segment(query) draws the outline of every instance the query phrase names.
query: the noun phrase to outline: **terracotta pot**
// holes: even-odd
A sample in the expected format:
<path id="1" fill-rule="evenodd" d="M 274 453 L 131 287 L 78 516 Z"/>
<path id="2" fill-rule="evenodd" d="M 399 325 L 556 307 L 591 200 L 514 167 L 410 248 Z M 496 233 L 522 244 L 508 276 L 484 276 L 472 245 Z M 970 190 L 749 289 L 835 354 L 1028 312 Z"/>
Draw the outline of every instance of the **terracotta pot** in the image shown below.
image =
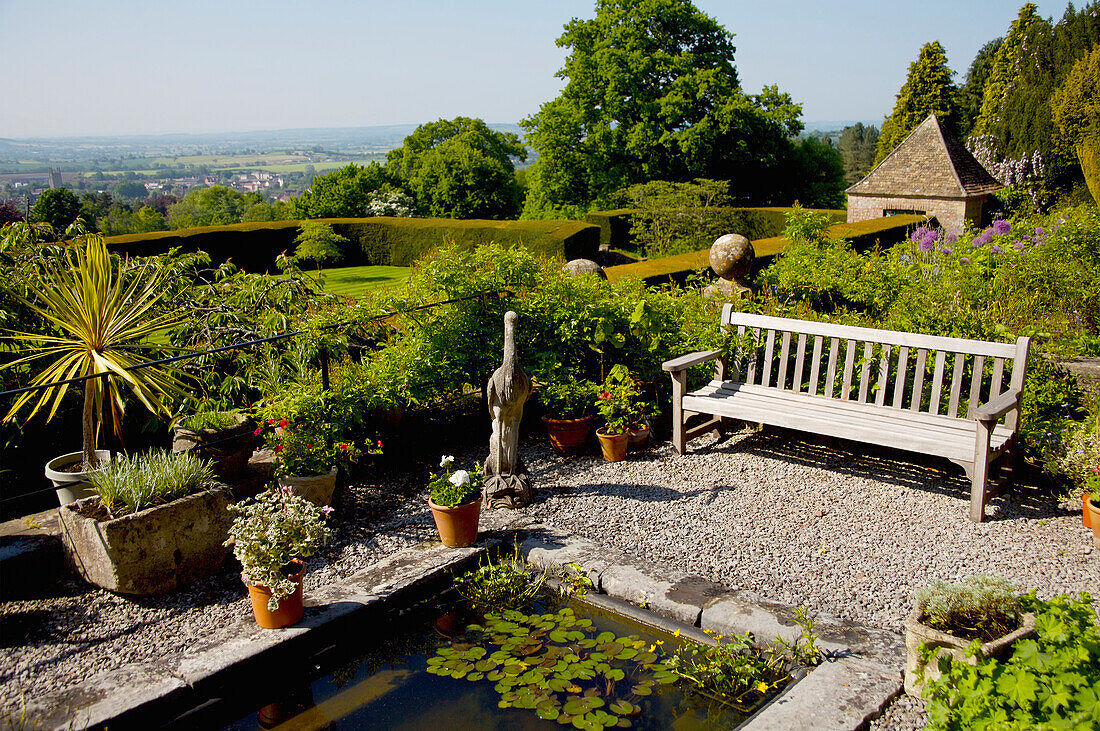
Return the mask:
<path id="1" fill-rule="evenodd" d="M 1092 528 L 1093 524 L 1090 514 L 1089 504 L 1090 500 L 1090 494 L 1086 492 L 1082 494 L 1082 509 L 1083 523 L 1084 527 Z"/>
<path id="2" fill-rule="evenodd" d="M 605 427 L 597 430 L 596 434 L 599 440 L 604 459 L 610 462 L 622 461 L 626 456 L 629 439 L 629 432 L 613 435 L 606 435 Z"/>
<path id="3" fill-rule="evenodd" d="M 548 434 L 552 445 L 558 453 L 564 456 L 575 455 L 582 449 L 587 439 L 594 416 L 590 414 L 578 419 L 555 419 L 544 415 L 542 419 L 546 425 Z"/>
<path id="4" fill-rule="evenodd" d="M 308 500 L 318 507 L 330 505 L 335 488 L 337 472 L 337 467 L 333 466 L 328 473 L 322 475 L 302 476 L 286 475 L 278 477 L 279 487 L 289 487 L 298 495 Z"/>
<path id="5" fill-rule="evenodd" d="M 1035 634 L 1035 615 L 1030 613 L 1023 615 L 1020 620 L 1020 627 L 1007 635 L 982 644 L 976 655 L 967 656 L 967 649 L 972 641 L 923 625 L 920 621 L 920 610 L 914 609 L 904 622 L 907 660 L 904 678 L 904 690 L 908 695 L 920 698 L 926 681 L 940 678 L 938 663 L 940 655 L 948 655 L 955 661 L 976 665 L 979 660 L 986 657 L 999 657 L 1004 655 L 1016 641 Z M 921 659 L 921 645 L 933 652 L 926 662 Z M 924 680 L 917 680 L 922 672 Z"/>
<path id="6" fill-rule="evenodd" d="M 290 579 L 296 583 L 296 589 L 294 593 L 280 600 L 278 609 L 273 612 L 269 610 L 267 604 L 272 595 L 271 591 L 265 586 L 256 584 L 246 584 L 252 604 L 254 617 L 260 627 L 268 629 L 277 629 L 295 624 L 303 617 L 303 595 L 302 582 L 306 566 L 299 561 L 293 561 L 300 568 Z"/>
<path id="7" fill-rule="evenodd" d="M 1100 504 L 1090 500 L 1088 503 L 1089 516 L 1093 533 L 1094 545 L 1100 550 Z"/>
<path id="8" fill-rule="evenodd" d="M 90 473 L 83 471 L 69 471 L 65 469 L 83 460 L 83 451 L 66 454 L 55 458 L 46 463 L 44 472 L 46 477 L 52 481 L 60 505 L 70 504 L 82 499 L 97 495 L 88 479 Z M 95 456 L 102 463 L 111 460 L 110 450 L 95 450 Z"/>
<path id="9" fill-rule="evenodd" d="M 647 441 L 650 435 L 650 429 L 648 425 L 644 423 L 631 425 L 628 432 L 628 445 L 630 449 L 638 448 Z"/>
<path id="10" fill-rule="evenodd" d="M 238 414 L 234 425 L 227 427 L 197 430 L 179 426 L 174 427 L 172 447 L 173 452 L 195 451 L 200 458 L 212 460 L 215 473 L 224 478 L 231 478 L 237 475 L 246 467 L 254 446 L 254 422 L 246 416 Z"/>
<path id="11" fill-rule="evenodd" d="M 464 547 L 473 544 L 477 538 L 481 504 L 481 495 L 475 500 L 465 504 L 450 508 L 437 505 L 429 498 L 429 503 L 442 543 L 450 547 Z"/>

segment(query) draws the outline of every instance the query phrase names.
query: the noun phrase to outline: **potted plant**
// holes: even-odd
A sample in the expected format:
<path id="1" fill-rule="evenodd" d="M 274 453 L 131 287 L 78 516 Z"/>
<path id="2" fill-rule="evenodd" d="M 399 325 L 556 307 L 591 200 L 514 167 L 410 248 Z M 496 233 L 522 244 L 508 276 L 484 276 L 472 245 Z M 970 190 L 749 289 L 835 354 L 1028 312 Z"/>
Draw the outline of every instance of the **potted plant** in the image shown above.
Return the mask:
<path id="1" fill-rule="evenodd" d="M 634 401 L 639 392 L 635 383 L 627 368 L 621 364 L 616 364 L 609 372 L 597 396 L 595 405 L 605 424 L 596 432 L 599 439 L 604 459 L 611 462 L 620 461 L 625 458 L 628 445 L 630 425 L 634 422 L 637 411 Z"/>
<path id="2" fill-rule="evenodd" d="M 1092 500 L 1100 499 L 1100 430 L 1100 414 L 1094 414 L 1091 418 L 1075 426 L 1065 438 L 1065 444 L 1057 459 L 1057 468 L 1081 494 L 1083 524 L 1096 530 L 1096 523 L 1090 508 L 1090 495 Z"/>
<path id="3" fill-rule="evenodd" d="M 540 401 L 547 412 L 541 417 L 547 428 L 548 435 L 552 445 L 559 454 L 566 456 L 576 454 L 587 440 L 594 416 L 591 412 L 592 401 L 597 385 L 586 379 L 578 378 L 572 372 L 562 375 L 549 375 L 538 391 Z"/>
<path id="4" fill-rule="evenodd" d="M 454 456 L 443 456 L 440 463 L 441 471 L 433 475 L 429 483 L 430 494 L 429 505 L 442 542 L 449 547 L 463 547 L 473 544 L 477 537 L 483 479 L 480 466 L 476 465 L 472 470 L 452 470 Z"/>
<path id="5" fill-rule="evenodd" d="M 1083 495 L 1084 509 L 1087 518 L 1086 525 L 1092 528 L 1094 544 L 1100 550 L 1100 464 L 1092 466 L 1092 472 L 1086 480 L 1086 489 Z"/>
<path id="6" fill-rule="evenodd" d="M 121 455 L 89 475 L 96 496 L 62 506 L 59 511 L 62 542 L 73 569 L 90 584 L 124 594 L 156 594 L 184 585 L 218 568 L 228 553 L 223 545 L 230 523 L 226 510 L 232 497 L 228 486 L 212 484 L 213 473 L 209 463 L 197 457 L 194 452 L 174 453 L 159 451 L 141 455 Z"/>
<path id="7" fill-rule="evenodd" d="M 256 497 L 230 506 L 229 510 L 236 514 L 224 545 L 231 547 L 242 568 L 242 578 L 248 589 L 256 622 L 263 628 L 275 629 L 291 625 L 299 621 L 303 614 L 302 581 L 305 569 L 303 559 L 312 555 L 317 547 L 329 539 L 332 533 L 324 521 L 334 511 L 328 506 L 316 506 L 287 487 L 269 488 Z"/>
<path id="8" fill-rule="evenodd" d="M 52 362 L 31 381 L 30 386 L 41 386 L 89 375 L 83 382 L 82 450 L 55 458 L 46 464 L 46 476 L 53 480 L 62 504 L 92 494 L 87 487 L 88 474 L 107 458 L 106 450 L 97 450 L 97 438 L 104 420 L 104 406 L 109 407 L 116 436 L 120 435 L 124 404 L 119 382 L 124 382 L 139 402 L 154 413 L 169 414 L 164 399 L 185 396 L 181 383 L 160 366 L 128 370 L 158 350 L 147 339 L 175 326 L 184 316 L 180 313 L 161 313 L 156 310 L 169 290 L 167 270 L 152 266 L 130 266 L 129 261 L 110 256 L 101 236 L 88 235 L 68 249 L 64 256 L 48 263 L 39 276 L 28 283 L 28 297 L 13 291 L 12 295 L 54 329 L 54 333 L 11 332 L 3 338 L 25 344 L 30 354 L 9 364 L 8 368 L 46 358 Z M 28 419 L 48 405 L 47 421 L 54 416 L 71 383 L 65 383 L 20 395 L 4 418 L 11 419 L 29 402 L 35 401 Z"/>
<path id="9" fill-rule="evenodd" d="M 941 677 L 940 663 L 951 660 L 976 664 L 979 658 L 1003 655 L 1014 642 L 1035 633 L 1035 616 L 1024 612 L 1015 586 L 1004 578 L 977 574 L 957 583 L 936 581 L 914 593 L 914 608 L 904 623 L 907 660 L 905 675 L 905 690 L 910 696 L 919 697 L 926 681 Z"/>
<path id="10" fill-rule="evenodd" d="M 253 451 L 255 424 L 250 417 L 235 411 L 201 411 L 180 421 L 173 429 L 172 452 L 195 451 L 201 458 L 211 460 L 215 473 L 224 478 L 236 477 L 245 467 Z"/>

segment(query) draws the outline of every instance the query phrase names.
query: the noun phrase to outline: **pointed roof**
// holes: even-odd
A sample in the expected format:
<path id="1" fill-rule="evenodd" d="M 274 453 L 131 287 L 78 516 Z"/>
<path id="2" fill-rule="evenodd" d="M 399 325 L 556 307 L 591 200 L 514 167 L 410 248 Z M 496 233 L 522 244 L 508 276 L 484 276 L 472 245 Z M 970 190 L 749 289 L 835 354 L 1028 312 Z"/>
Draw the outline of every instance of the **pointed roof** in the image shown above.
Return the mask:
<path id="1" fill-rule="evenodd" d="M 961 142 L 947 134 L 935 114 L 931 114 L 908 135 L 903 142 L 861 180 L 847 189 L 848 194 L 910 197 L 965 198 L 993 192 L 1003 187 L 974 157 Z"/>

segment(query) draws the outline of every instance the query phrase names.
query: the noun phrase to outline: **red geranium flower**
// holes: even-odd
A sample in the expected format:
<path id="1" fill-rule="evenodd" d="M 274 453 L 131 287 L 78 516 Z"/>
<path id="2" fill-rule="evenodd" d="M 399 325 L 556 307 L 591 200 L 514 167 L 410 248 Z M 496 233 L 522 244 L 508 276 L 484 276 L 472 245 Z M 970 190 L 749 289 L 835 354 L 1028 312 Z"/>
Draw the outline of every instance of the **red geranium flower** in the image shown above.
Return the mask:
<path id="1" fill-rule="evenodd" d="M 274 424 L 275 422 L 276 421 L 272 418 L 271 418 L 266 422 L 270 425 Z"/>
<path id="2" fill-rule="evenodd" d="M 275 446 L 274 451 L 277 453 L 283 451 L 284 446 L 280 444 Z"/>
<path id="3" fill-rule="evenodd" d="M 347 445 L 342 443 L 338 445 L 338 448 L 343 451 L 346 451 L 347 449 Z"/>
<path id="4" fill-rule="evenodd" d="M 611 396 L 609 392 L 601 392 L 599 395 L 599 399 L 609 399 Z"/>
<path id="5" fill-rule="evenodd" d="M 279 427 L 284 429 L 288 427 L 289 423 L 287 419 L 282 419 L 279 423 Z"/>
<path id="6" fill-rule="evenodd" d="M 306 446 L 307 449 L 312 449 L 313 447 L 312 443 L 308 443 Z"/>
<path id="7" fill-rule="evenodd" d="M 381 440 L 377 440 L 377 447 L 381 449 L 383 446 L 383 444 Z"/>

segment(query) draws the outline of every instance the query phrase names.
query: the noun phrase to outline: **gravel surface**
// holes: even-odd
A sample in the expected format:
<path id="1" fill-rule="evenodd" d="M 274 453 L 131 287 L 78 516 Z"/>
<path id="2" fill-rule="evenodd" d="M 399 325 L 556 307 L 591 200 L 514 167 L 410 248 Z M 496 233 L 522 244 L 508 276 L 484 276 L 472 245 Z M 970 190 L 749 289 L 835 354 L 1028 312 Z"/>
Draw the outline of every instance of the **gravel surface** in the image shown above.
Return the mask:
<path id="1" fill-rule="evenodd" d="M 947 462 L 841 444 L 834 448 L 777 431 L 744 432 L 721 438 L 708 436 L 694 440 L 687 455 L 676 456 L 667 441 L 631 454 L 625 462 L 607 463 L 594 456 L 561 459 L 541 436 L 525 439 L 520 448 L 536 489 L 536 501 L 527 511 L 537 518 L 638 559 L 692 572 L 729 586 L 899 633 L 914 589 L 934 578 L 956 580 L 980 571 L 1002 574 L 1046 596 L 1100 587 L 1100 560 L 1078 513 L 1062 508 L 1029 481 L 992 502 L 991 516 L 981 525 L 968 521 L 969 484 L 958 468 Z M 156 660 L 184 651 L 192 640 L 251 611 L 242 583 L 229 569 L 164 598 L 125 599 L 74 580 L 63 581 L 56 598 L 0 603 L 0 705 L 8 714 L 18 707 L 21 692 L 38 696 L 127 663 Z M 424 499 L 424 469 L 415 474 L 383 473 L 365 484 L 342 488 L 337 500 L 339 523 L 335 541 L 308 562 L 306 589 L 336 582 L 397 550 L 435 535 Z M 923 704 L 901 695 L 872 726 L 877 729 L 914 729 L 924 725 Z M 462 466 L 484 451 L 454 449 Z"/>

